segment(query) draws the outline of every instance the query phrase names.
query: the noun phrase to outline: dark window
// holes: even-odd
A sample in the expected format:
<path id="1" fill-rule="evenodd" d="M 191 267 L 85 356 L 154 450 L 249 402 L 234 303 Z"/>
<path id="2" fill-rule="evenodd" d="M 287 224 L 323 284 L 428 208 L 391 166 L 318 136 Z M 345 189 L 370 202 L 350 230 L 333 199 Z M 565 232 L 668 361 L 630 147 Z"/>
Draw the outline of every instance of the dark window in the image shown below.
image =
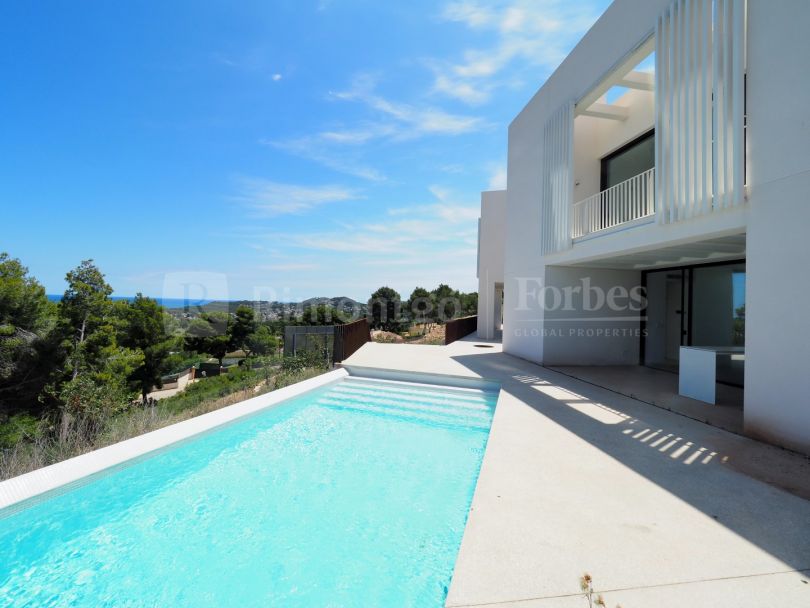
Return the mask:
<path id="1" fill-rule="evenodd" d="M 654 130 L 651 130 L 612 153 L 601 160 L 601 185 L 600 190 L 605 190 L 655 167 L 655 143 Z"/>

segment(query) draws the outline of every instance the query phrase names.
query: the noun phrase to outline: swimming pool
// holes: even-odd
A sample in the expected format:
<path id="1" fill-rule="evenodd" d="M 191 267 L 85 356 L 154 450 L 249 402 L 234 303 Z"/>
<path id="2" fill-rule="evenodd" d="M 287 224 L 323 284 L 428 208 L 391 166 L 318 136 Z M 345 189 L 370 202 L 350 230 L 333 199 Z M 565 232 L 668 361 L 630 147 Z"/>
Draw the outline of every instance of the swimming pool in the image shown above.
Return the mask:
<path id="1" fill-rule="evenodd" d="M 291 399 L 14 512 L 0 512 L 0 596 L 8 606 L 190 606 L 196 607 L 252 606 L 443 606 L 488 436 L 496 398 L 495 392 L 349 377 Z"/>

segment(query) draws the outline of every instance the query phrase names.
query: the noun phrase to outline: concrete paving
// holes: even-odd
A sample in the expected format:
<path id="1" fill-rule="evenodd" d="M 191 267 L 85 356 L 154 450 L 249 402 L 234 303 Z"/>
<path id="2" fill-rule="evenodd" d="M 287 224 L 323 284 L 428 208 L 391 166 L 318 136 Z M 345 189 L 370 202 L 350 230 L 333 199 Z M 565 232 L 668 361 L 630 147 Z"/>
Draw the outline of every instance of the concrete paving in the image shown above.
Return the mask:
<path id="1" fill-rule="evenodd" d="M 551 366 L 550 369 L 640 400 L 738 434 L 743 434 L 743 388 L 717 383 L 717 403 L 713 405 L 683 396 L 678 393 L 678 374 L 637 365 L 635 366 Z"/>
<path id="2" fill-rule="evenodd" d="M 501 392 L 446 606 L 586 606 L 577 581 L 584 572 L 592 574 L 597 592 L 603 592 L 609 606 L 639 607 L 810 606 L 810 502 L 799 495 L 810 496 L 810 464 L 806 458 L 722 430 L 504 354 L 497 343 L 478 349 L 479 341 L 465 340 L 446 346 L 368 344 L 346 361 L 347 365 L 490 379 L 501 383 Z M 773 485 L 788 486 L 792 494 Z"/>

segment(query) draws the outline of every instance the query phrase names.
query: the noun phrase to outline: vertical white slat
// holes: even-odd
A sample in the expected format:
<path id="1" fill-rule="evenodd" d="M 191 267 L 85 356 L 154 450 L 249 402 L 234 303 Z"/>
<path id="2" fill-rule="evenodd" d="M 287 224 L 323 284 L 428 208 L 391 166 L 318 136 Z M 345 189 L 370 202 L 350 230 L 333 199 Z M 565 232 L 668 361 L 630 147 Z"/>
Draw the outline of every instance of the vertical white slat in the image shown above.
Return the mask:
<path id="1" fill-rule="evenodd" d="M 613 187 L 615 188 L 610 188 L 611 198 L 610 208 L 611 212 L 610 217 L 610 226 L 615 226 L 617 219 L 617 188 Z"/>
<path id="2" fill-rule="evenodd" d="M 606 208 L 606 196 L 604 192 L 601 192 L 599 196 L 599 205 L 594 211 L 592 218 L 592 231 L 598 230 L 601 226 L 601 219 Z"/>
<path id="3" fill-rule="evenodd" d="M 544 135 L 544 156 L 543 201 L 543 254 L 550 252 L 549 233 L 551 229 L 550 224 L 550 215 L 549 208 L 552 203 L 551 194 L 551 172 L 553 149 L 553 143 L 551 139 L 550 123 L 547 123 Z"/>
<path id="4" fill-rule="evenodd" d="M 553 171 L 554 179 L 553 205 L 552 208 L 553 215 L 552 226 L 552 246 L 555 252 L 558 250 L 559 235 L 559 224 L 560 220 L 559 213 L 560 183 L 561 164 L 562 152 L 561 148 L 562 144 L 560 129 L 561 117 L 558 111 L 554 121 L 554 143 L 555 155 Z"/>
<path id="5" fill-rule="evenodd" d="M 700 169 L 702 165 L 701 146 L 700 92 L 701 50 L 701 5 L 703 0 L 693 0 L 691 31 L 692 49 L 691 72 L 691 108 L 692 118 L 691 122 L 692 142 L 691 158 L 692 164 L 692 189 L 691 212 L 693 216 L 700 214 Z"/>
<path id="6" fill-rule="evenodd" d="M 678 220 L 687 218 L 689 195 L 689 177 L 690 149 L 689 126 L 690 122 L 689 109 L 689 49 L 690 45 L 689 38 L 689 7 L 692 0 L 681 0 L 680 36 L 681 42 L 680 50 L 681 80 L 680 90 L 681 94 L 680 110 L 681 116 L 681 124 L 680 128 L 682 133 L 680 150 L 681 154 L 681 179 L 680 186 L 681 190 Z"/>
<path id="7" fill-rule="evenodd" d="M 686 180 L 687 170 L 688 149 L 687 134 L 687 122 L 688 114 L 686 109 L 687 105 L 687 63 L 686 59 L 688 42 L 686 38 L 686 5 L 689 0 L 680 0 L 680 6 L 678 26 L 679 41 L 678 52 L 679 76 L 678 92 L 679 106 L 679 166 L 679 180 L 678 184 L 679 192 L 677 203 L 677 220 L 683 220 L 685 215 L 687 184 Z"/>
<path id="8" fill-rule="evenodd" d="M 668 194 L 665 178 L 668 173 L 666 169 L 668 141 L 669 135 L 666 123 L 668 92 L 668 60 L 667 43 L 668 9 L 659 17 L 656 41 L 656 63 L 655 70 L 656 86 L 654 94 L 657 108 L 655 132 L 657 157 L 655 161 L 659 178 L 656 182 L 656 190 L 657 208 L 656 213 L 658 222 L 663 224 Z"/>
<path id="9" fill-rule="evenodd" d="M 668 193 L 668 202 L 665 216 L 668 222 L 673 221 L 672 210 L 675 203 L 675 156 L 676 152 L 675 145 L 675 48 L 676 42 L 674 34 L 675 30 L 675 6 L 673 5 L 669 12 L 669 24 L 667 38 L 667 62 L 668 66 L 667 75 L 668 80 L 667 97 L 667 118 L 669 137 L 669 151 L 667 155 L 667 175 L 666 182 Z"/>
<path id="10" fill-rule="evenodd" d="M 569 210 L 574 198 L 574 150 L 573 146 L 574 138 L 574 105 L 572 101 L 568 105 L 566 123 L 565 121 L 567 148 L 566 166 L 569 168 L 566 175 L 566 184 L 567 188 L 566 195 L 563 205 L 564 212 L 563 213 L 564 226 L 563 235 L 563 247 L 567 249 L 571 247 Z"/>
<path id="11" fill-rule="evenodd" d="M 668 217 L 669 222 L 675 222 L 675 211 L 677 203 L 678 189 L 679 156 L 678 141 L 679 108 L 678 101 L 678 31 L 677 27 L 678 19 L 678 0 L 672 6 L 670 21 L 670 57 L 671 71 L 670 94 L 670 136 L 671 140 L 670 183 L 671 196 Z"/>
<path id="12" fill-rule="evenodd" d="M 554 144 L 555 154 L 553 171 L 554 181 L 554 186 L 552 211 L 553 215 L 552 226 L 552 246 L 554 251 L 558 251 L 559 235 L 559 224 L 560 220 L 559 213 L 560 186 L 561 168 L 561 161 L 563 154 L 560 127 L 562 119 L 560 115 L 563 110 L 559 110 L 556 115 L 554 122 Z"/>
<path id="13" fill-rule="evenodd" d="M 552 252 L 556 250 L 557 236 L 557 203 L 559 183 L 560 141 L 559 124 L 560 118 L 560 114 L 558 111 L 554 116 L 551 129 L 551 148 L 553 152 L 551 168 L 551 212 L 550 235 L 551 239 L 550 246 Z"/>
<path id="14" fill-rule="evenodd" d="M 733 49 L 731 20 L 733 0 L 724 0 L 724 16 L 723 20 L 724 48 L 723 111 L 723 131 L 722 142 L 724 150 L 723 155 L 724 188 L 723 199 L 723 208 L 731 205 L 733 194 L 733 131 L 732 126 L 733 114 L 732 110 L 733 100 L 733 74 L 732 63 Z"/>
<path id="15" fill-rule="evenodd" d="M 683 220 L 685 216 L 687 185 L 686 177 L 687 173 L 688 146 L 687 135 L 687 122 L 688 114 L 686 109 L 687 105 L 687 82 L 688 76 L 686 59 L 688 42 L 686 38 L 686 6 L 689 0 L 680 0 L 680 6 L 678 26 L 679 40 L 678 53 L 679 75 L 678 93 L 679 113 L 679 180 L 678 184 L 679 192 L 677 203 L 677 221 Z"/>
<path id="16" fill-rule="evenodd" d="M 548 215 L 547 210 L 550 203 L 548 195 L 549 166 L 550 144 L 548 137 L 548 124 L 544 127 L 541 163 L 541 182 L 540 186 L 541 196 L 541 251 L 544 255 L 548 250 L 547 236 L 548 230 Z"/>
<path id="17" fill-rule="evenodd" d="M 685 0 L 684 7 L 682 38 L 683 42 L 682 53 L 682 65 L 684 73 L 683 87 L 684 105 L 684 122 L 682 126 L 684 133 L 684 162 L 683 181 L 684 185 L 683 198 L 683 217 L 688 218 L 692 216 L 692 201 L 691 197 L 692 191 L 692 166 L 693 150 L 692 127 L 694 119 L 691 109 L 692 93 L 692 71 L 691 58 L 693 46 L 692 33 L 692 12 L 693 0 Z"/>
<path id="18" fill-rule="evenodd" d="M 660 168 L 663 162 L 662 145 L 664 137 L 662 126 L 663 96 L 665 93 L 663 85 L 663 80 L 661 55 L 662 49 L 664 43 L 663 39 L 664 31 L 663 25 L 666 13 L 665 12 L 657 18 L 654 35 L 655 37 L 655 51 L 654 95 L 654 121 L 655 137 L 654 166 Z M 659 179 L 655 185 L 655 197 L 659 204 L 659 208 L 663 205 L 662 198 L 662 189 Z"/>
<path id="19" fill-rule="evenodd" d="M 666 215 L 668 211 L 669 188 L 668 188 L 670 139 L 670 132 L 669 121 L 670 117 L 669 106 L 669 96 L 671 88 L 669 84 L 669 18 L 670 10 L 669 8 L 662 13 L 659 23 L 660 39 L 656 38 L 656 76 L 657 80 L 655 94 L 660 111 L 657 117 L 658 121 L 655 126 L 656 130 L 655 136 L 657 141 L 659 154 L 656 160 L 658 178 L 656 183 L 657 191 L 657 207 L 656 214 L 658 223 L 666 223 Z"/>
<path id="20" fill-rule="evenodd" d="M 701 35 L 703 42 L 701 90 L 701 116 L 702 128 L 701 143 L 702 165 L 701 200 L 701 211 L 704 215 L 709 212 L 711 203 L 710 199 L 712 162 L 711 143 L 711 73 L 712 65 L 711 48 L 712 0 L 702 0 L 703 4 Z"/>
<path id="21" fill-rule="evenodd" d="M 720 95 L 720 84 L 722 77 L 722 40 L 720 28 L 722 9 L 722 0 L 714 0 L 714 7 L 712 39 L 712 115 L 712 207 L 717 209 L 721 205 L 720 196 L 722 181 L 720 166 L 720 150 L 719 139 L 721 130 L 720 125 L 721 108 Z"/>
<path id="22" fill-rule="evenodd" d="M 630 218 L 630 214 L 628 210 L 630 200 L 628 191 L 629 187 L 629 182 L 624 182 L 623 190 L 622 203 L 622 216 L 620 219 L 621 222 L 627 222 Z"/>
<path id="23" fill-rule="evenodd" d="M 669 207 L 667 211 L 667 222 L 675 222 L 675 200 L 678 195 L 678 187 L 677 183 L 678 175 L 678 134 L 677 130 L 678 120 L 678 39 L 676 26 L 678 22 L 678 4 L 676 0 L 672 5 L 669 15 L 669 137 L 670 141 L 669 148 L 669 162 L 667 166 L 669 170 Z"/>
<path id="24" fill-rule="evenodd" d="M 733 88 L 731 92 L 732 98 L 732 142 L 733 171 L 732 178 L 733 182 L 731 204 L 736 205 L 742 203 L 744 192 L 744 186 L 743 147 L 744 143 L 743 132 L 744 70 L 743 65 L 745 41 L 745 0 L 733 0 L 733 18 L 731 40 L 733 47 L 732 82 Z"/>
<path id="25" fill-rule="evenodd" d="M 717 124 L 717 137 L 715 141 L 718 173 L 717 181 L 716 204 L 717 209 L 723 208 L 725 203 L 726 181 L 727 174 L 725 158 L 726 154 L 725 144 L 726 138 L 725 120 L 726 94 L 725 85 L 726 81 L 725 38 L 725 22 L 726 0 L 717 0 L 715 27 L 716 27 L 715 36 L 718 59 L 718 70 L 715 83 L 715 120 Z"/>
<path id="26" fill-rule="evenodd" d="M 554 177 L 557 158 L 556 125 L 556 113 L 551 118 L 549 124 L 549 146 L 548 191 L 548 227 L 547 236 L 546 253 L 553 253 L 554 218 L 554 193 L 555 181 Z"/>
<path id="27" fill-rule="evenodd" d="M 639 215 L 637 210 L 638 200 L 636 194 L 636 185 L 638 181 L 638 176 L 635 176 L 633 180 L 628 184 L 628 220 L 636 219 Z"/>
<path id="28" fill-rule="evenodd" d="M 702 34 L 702 9 L 704 0 L 694 0 L 693 15 L 693 30 L 692 34 L 693 44 L 692 78 L 693 94 L 692 104 L 693 120 L 693 134 L 694 148 L 692 153 L 693 161 L 693 176 L 692 193 L 693 215 L 701 215 L 702 154 L 702 118 L 701 114 L 702 106 L 701 100 L 702 88 L 702 47 L 703 43 Z"/>
<path id="29" fill-rule="evenodd" d="M 573 210 L 573 203 L 571 199 L 573 194 L 572 172 L 573 154 L 572 144 L 573 136 L 573 120 L 572 103 L 567 103 L 548 118 L 543 131 L 543 137 L 541 190 L 542 194 L 541 211 L 541 248 L 544 255 L 570 247 L 571 241 L 571 214 Z"/>
<path id="30" fill-rule="evenodd" d="M 560 117 L 558 112 L 554 119 L 553 131 L 554 151 L 554 164 L 552 170 L 553 181 L 552 204 L 551 211 L 552 209 L 552 247 L 555 252 L 557 250 L 558 232 L 558 224 L 559 220 L 558 213 L 558 204 L 560 184 L 560 168 L 559 166 L 561 155 L 560 145 L 561 146 L 559 127 Z"/>

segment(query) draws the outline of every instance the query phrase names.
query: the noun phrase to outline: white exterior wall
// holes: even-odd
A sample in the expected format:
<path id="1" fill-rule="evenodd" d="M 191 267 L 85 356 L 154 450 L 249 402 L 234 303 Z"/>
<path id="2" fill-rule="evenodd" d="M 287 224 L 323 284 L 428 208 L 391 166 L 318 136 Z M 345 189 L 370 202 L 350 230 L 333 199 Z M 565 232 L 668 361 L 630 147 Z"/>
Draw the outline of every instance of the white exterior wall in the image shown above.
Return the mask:
<path id="1" fill-rule="evenodd" d="M 478 336 L 485 339 L 495 338 L 494 321 L 500 304 L 495 297 L 495 285 L 504 283 L 504 257 L 506 230 L 506 216 L 507 194 L 505 190 L 482 192 L 481 197 L 481 215 L 479 223 L 478 288 Z"/>
<path id="2" fill-rule="evenodd" d="M 550 266 L 546 269 L 546 302 L 543 362 L 548 365 L 636 365 L 639 359 L 640 305 L 636 300 L 636 310 L 632 310 L 630 292 L 640 293 L 640 271 Z M 598 293 L 611 300 L 611 305 L 597 306 Z M 566 301 L 565 289 L 571 290 L 571 294 Z"/>
<path id="3" fill-rule="evenodd" d="M 506 352 L 537 362 L 543 362 L 543 329 L 544 311 L 526 305 L 524 296 L 527 288 L 545 281 L 546 264 L 565 264 L 577 258 L 582 250 L 580 243 L 558 255 L 542 256 L 540 249 L 540 204 L 542 189 L 539 167 L 543 164 L 542 133 L 547 120 L 564 104 L 579 99 L 639 44 L 653 33 L 658 15 L 669 4 L 669 0 L 616 0 L 607 10 L 555 72 L 509 126 L 507 235 L 505 258 L 505 310 L 503 344 Z M 599 172 L 597 165 L 594 178 L 592 163 L 589 188 L 598 188 Z M 577 133 L 575 128 L 574 139 L 574 157 L 582 153 L 582 147 L 577 145 Z M 575 187 L 573 200 L 584 198 Z"/>
<path id="4" fill-rule="evenodd" d="M 748 0 L 747 87 L 747 198 L 743 204 L 667 224 L 653 222 L 580 240 L 569 249 L 543 257 L 540 250 L 540 170 L 543 162 L 542 133 L 548 118 L 563 105 L 583 96 L 654 30 L 657 17 L 670 4 L 668 0 L 616 0 L 512 123 L 509 130 L 507 236 L 505 255 L 505 304 L 504 351 L 540 363 L 624 363 L 633 358 L 632 349 L 602 350 L 597 342 L 565 342 L 554 337 L 543 337 L 554 322 L 551 313 L 527 305 L 526 295 L 534 293 L 539 285 L 559 285 L 580 278 L 559 267 L 595 265 L 613 256 L 635 254 L 732 235 L 747 234 L 747 267 L 745 417 L 747 432 L 810 454 L 810 382 L 806 379 L 810 363 L 810 282 L 808 276 L 810 261 L 810 125 L 810 79 L 806 75 L 806 62 L 810 54 L 810 40 L 805 31 L 810 15 L 810 3 Z M 606 120 L 578 116 L 574 134 L 574 202 L 595 193 L 599 186 L 598 159 L 623 141 L 583 150 L 582 146 L 597 141 Z M 590 272 L 596 282 L 608 276 L 581 267 L 578 272 Z M 635 279 L 629 275 L 610 278 L 629 285 Z"/>
<path id="5" fill-rule="evenodd" d="M 806 31 L 810 16 L 810 4 L 802 2 L 768 2 L 749 0 L 748 90 L 749 136 L 748 154 L 750 214 L 747 244 L 746 360 L 745 373 L 745 424 L 746 432 L 810 454 L 810 249 L 810 117 L 810 79 L 807 74 L 807 61 L 810 56 L 810 39 Z"/>

